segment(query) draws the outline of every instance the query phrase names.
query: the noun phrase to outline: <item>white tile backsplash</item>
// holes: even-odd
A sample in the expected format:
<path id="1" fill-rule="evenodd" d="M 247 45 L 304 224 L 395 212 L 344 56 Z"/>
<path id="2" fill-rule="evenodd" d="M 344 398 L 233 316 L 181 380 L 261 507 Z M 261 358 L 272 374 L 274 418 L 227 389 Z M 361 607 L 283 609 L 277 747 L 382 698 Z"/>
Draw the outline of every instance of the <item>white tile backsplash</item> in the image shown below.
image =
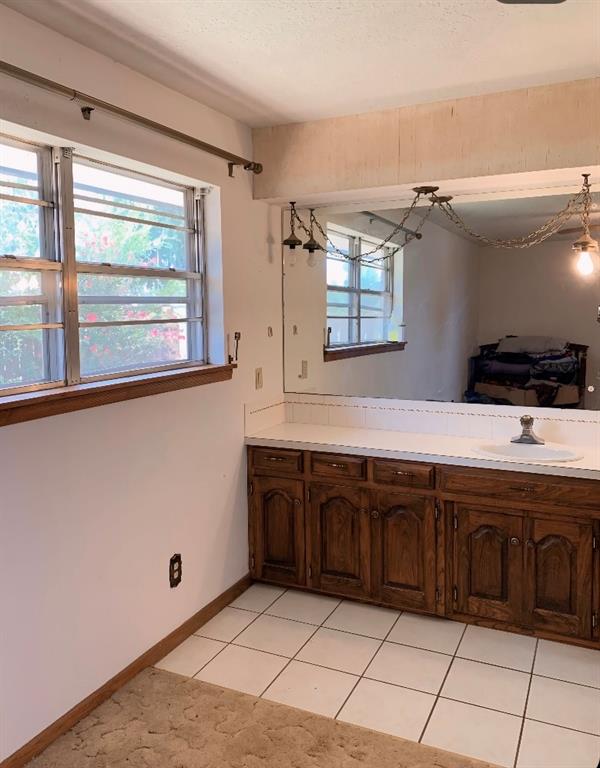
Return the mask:
<path id="1" fill-rule="evenodd" d="M 329 416 L 329 425 L 334 426 L 358 428 L 356 427 L 365 427 L 365 417 L 366 409 L 359 406 L 332 405 L 328 406 Z"/>
<path id="2" fill-rule="evenodd" d="M 424 434 L 436 434 L 487 440 L 507 440 L 520 432 L 519 418 L 526 412 L 530 412 L 536 420 L 535 428 L 539 435 L 548 441 L 595 449 L 600 452 L 600 413 L 588 411 L 554 410 L 546 408 L 512 408 L 507 412 L 506 407 L 434 402 L 404 401 L 380 398 L 338 397 L 329 395 L 287 394 L 285 398 L 285 420 L 289 422 L 394 431 Z"/>

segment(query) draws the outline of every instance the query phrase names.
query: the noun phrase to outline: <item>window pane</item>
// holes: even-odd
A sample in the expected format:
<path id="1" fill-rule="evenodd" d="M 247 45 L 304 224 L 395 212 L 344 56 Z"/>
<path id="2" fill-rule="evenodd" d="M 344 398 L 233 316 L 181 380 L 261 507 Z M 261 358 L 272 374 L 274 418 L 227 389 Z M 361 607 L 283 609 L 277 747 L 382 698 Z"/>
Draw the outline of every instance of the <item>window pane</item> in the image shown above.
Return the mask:
<path id="1" fill-rule="evenodd" d="M 36 324 L 44 322 L 42 306 L 38 304 L 36 305 L 28 305 L 0 306 L 0 325 L 21 325 Z"/>
<path id="2" fill-rule="evenodd" d="M 344 319 L 328 318 L 327 325 L 331 330 L 329 341 L 330 345 L 343 344 L 347 344 L 351 343 L 350 328 L 351 330 L 351 321 Z"/>
<path id="3" fill-rule="evenodd" d="M 80 322 L 103 322 L 153 320 L 159 320 L 182 319 L 188 316 L 187 305 L 183 303 L 179 304 L 169 303 L 152 303 L 102 304 L 80 304 L 79 313 Z"/>
<path id="4" fill-rule="evenodd" d="M 361 294 L 361 317 L 370 317 L 383 315 L 384 309 L 384 296 L 380 294 Z"/>
<path id="5" fill-rule="evenodd" d="M 385 271 L 386 270 L 370 266 L 361 265 L 361 272 L 360 277 L 361 285 L 361 289 L 366 290 L 384 291 L 386 287 L 385 282 Z"/>
<path id="6" fill-rule="evenodd" d="M 8 200 L 0 199 L 0 255 L 11 255 L 26 258 L 40 258 L 40 217 L 41 209 L 37 206 Z M 20 190 L 15 191 L 20 194 Z"/>
<path id="7" fill-rule="evenodd" d="M 333 286 L 346 287 L 350 287 L 350 277 L 351 273 L 350 268 L 350 262 L 332 258 L 327 258 L 327 284 Z"/>
<path id="8" fill-rule="evenodd" d="M 10 270 L 0 269 L 0 298 L 27 296 L 37 296 L 41 295 L 41 272 L 26 270 Z"/>
<path id="9" fill-rule="evenodd" d="M 46 382 L 50 380 L 50 376 L 48 372 L 48 349 L 51 341 L 57 349 L 62 343 L 62 331 L 56 330 L 17 330 L 13 331 L 0 331 L 0 388 L 24 386 Z"/>
<path id="10" fill-rule="evenodd" d="M 186 247 L 187 234 L 181 231 L 131 222 L 95 216 L 91 214 L 75 212 L 75 223 L 76 254 L 79 261 L 160 268 L 171 268 L 186 270 L 188 263 Z"/>
<path id="11" fill-rule="evenodd" d="M 385 318 L 371 318 L 369 319 L 361 319 L 361 342 L 381 341 L 386 340 L 386 322 Z"/>
<path id="12" fill-rule="evenodd" d="M 327 311 L 328 315 L 345 316 L 355 315 L 356 313 L 353 309 L 353 305 L 355 294 L 338 291 L 327 291 Z"/>
<path id="13" fill-rule="evenodd" d="M 350 247 L 350 237 L 338 234 L 329 229 L 327 231 L 328 240 L 331 242 L 327 244 L 327 249 L 331 254 L 336 252 L 332 246 L 333 245 L 337 250 L 342 252 L 344 255 L 348 256 Z"/>
<path id="14" fill-rule="evenodd" d="M 184 269 L 188 269 L 187 233 L 159 226 L 163 224 L 181 227 L 185 226 L 185 196 L 183 191 L 119 173 L 83 164 L 73 163 L 75 207 L 136 220 L 132 221 L 79 212 L 75 212 L 76 251 L 78 260 L 126 265 Z M 158 225 L 143 224 L 142 221 L 158 221 Z"/>
<path id="15" fill-rule="evenodd" d="M 134 277 L 79 273 L 78 278 L 78 291 L 81 299 L 85 301 L 85 297 L 130 297 L 134 298 L 147 297 L 187 297 L 187 280 L 179 278 Z"/>
<path id="16" fill-rule="evenodd" d="M 38 153 L 34 150 L 28 150 L 6 144 L 0 144 L 0 181 L 11 182 L 19 184 L 23 184 L 37 188 L 39 184 L 38 175 Z M 28 196 L 18 192 L 23 196 Z"/>
<path id="17" fill-rule="evenodd" d="M 110 372 L 118 372 L 185 361 L 189 359 L 189 323 L 178 323 L 101 327 L 85 327 L 80 330 L 81 371 L 83 376 L 88 376 Z"/>

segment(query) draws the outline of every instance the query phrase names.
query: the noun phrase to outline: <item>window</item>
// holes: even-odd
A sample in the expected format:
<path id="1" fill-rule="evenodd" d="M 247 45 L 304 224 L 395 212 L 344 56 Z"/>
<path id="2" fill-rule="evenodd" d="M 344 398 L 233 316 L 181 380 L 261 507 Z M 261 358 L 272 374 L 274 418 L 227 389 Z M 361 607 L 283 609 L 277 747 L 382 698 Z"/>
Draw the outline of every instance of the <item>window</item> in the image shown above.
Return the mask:
<path id="1" fill-rule="evenodd" d="M 159 371 L 199 364 L 205 361 L 203 238 L 203 200 L 200 191 L 70 155 L 70 150 L 27 145 L 0 138 L 0 394 L 4 394 Z"/>
<path id="2" fill-rule="evenodd" d="M 357 258 L 353 261 L 347 261 L 329 244 L 327 256 L 327 307 L 328 347 L 368 344 L 388 341 L 392 310 L 393 258 L 375 261 L 393 249 L 385 248 L 362 259 L 358 257 L 373 251 L 377 244 L 364 237 L 348 235 L 328 227 L 328 238 L 338 251 Z"/>

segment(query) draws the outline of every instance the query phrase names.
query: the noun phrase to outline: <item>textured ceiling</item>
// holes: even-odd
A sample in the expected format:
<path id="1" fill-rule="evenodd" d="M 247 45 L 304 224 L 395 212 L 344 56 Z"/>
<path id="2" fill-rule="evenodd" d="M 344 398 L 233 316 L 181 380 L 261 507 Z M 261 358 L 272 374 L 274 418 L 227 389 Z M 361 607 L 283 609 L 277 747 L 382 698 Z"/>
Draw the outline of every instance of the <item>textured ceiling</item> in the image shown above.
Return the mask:
<path id="1" fill-rule="evenodd" d="M 162 83 L 253 126 L 307 120 L 600 75 L 600 0 L 572 0 L 556 5 L 506 5 L 493 0 L 0 0 L 6 5 Z"/>

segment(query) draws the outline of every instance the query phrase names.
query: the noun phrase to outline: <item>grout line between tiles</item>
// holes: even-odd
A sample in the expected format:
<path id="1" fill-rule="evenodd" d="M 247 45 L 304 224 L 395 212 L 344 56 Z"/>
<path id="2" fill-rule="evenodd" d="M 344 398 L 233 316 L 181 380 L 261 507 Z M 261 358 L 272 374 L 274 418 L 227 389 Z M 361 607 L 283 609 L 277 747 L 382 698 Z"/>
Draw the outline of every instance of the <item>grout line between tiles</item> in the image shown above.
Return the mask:
<path id="1" fill-rule="evenodd" d="M 400 611 L 385 636 L 380 642 L 379 645 L 364 668 L 363 671 L 337 711 L 333 719 L 337 719 L 339 715 L 361 680 L 364 679 L 365 674 L 371 664 L 383 646 L 386 640 L 396 625 L 402 613 Z"/>
<path id="2" fill-rule="evenodd" d="M 417 743 L 421 743 L 432 716 L 436 708 L 439 701 L 440 695 L 453 664 L 459 647 L 464 637 L 467 627 L 466 623 L 465 625 L 459 641 L 456 646 L 454 654 L 439 688 L 433 705 L 427 718 Z"/>
<path id="3" fill-rule="evenodd" d="M 199 670 L 191 677 L 196 677 L 205 667 L 217 658 L 220 654 L 224 652 L 226 648 L 233 644 L 233 642 L 240 635 L 250 626 L 258 620 L 271 605 L 283 596 L 288 590 L 284 589 L 284 591 L 279 595 L 261 612 L 256 614 L 255 618 L 245 627 L 240 632 L 236 634 L 232 640 L 227 642 L 219 652 L 207 662 L 201 666 Z M 222 643 L 226 641 L 218 641 Z"/>
<path id="4" fill-rule="evenodd" d="M 552 677 L 548 675 L 541 675 L 534 672 L 532 677 L 537 677 L 545 679 L 554 680 L 560 682 L 585 688 L 596 691 L 600 696 L 600 687 L 598 686 L 589 685 L 584 683 L 574 682 L 571 680 L 563 679 L 565 678 Z"/>
<path id="5" fill-rule="evenodd" d="M 524 718 L 526 721 L 535 722 L 568 731 L 588 735 L 600 740 L 600 733 L 595 733 L 558 724 L 542 720 L 535 718 Z"/>
<path id="6" fill-rule="evenodd" d="M 523 713 L 523 716 L 517 744 L 517 748 L 513 765 L 516 768 L 518 761 L 524 729 L 527 710 L 529 699 L 533 678 L 533 671 L 535 667 L 535 663 L 540 640 L 537 638 L 534 650 L 529 681 Z"/>
<path id="7" fill-rule="evenodd" d="M 314 636 L 323 625 L 324 623 L 333 613 L 339 606 L 343 600 L 339 600 L 332 610 L 323 620 L 320 625 L 315 626 L 314 631 L 296 652 L 294 655 L 282 669 L 261 693 L 259 698 L 262 698 L 266 692 L 271 686 L 277 680 L 296 658 L 297 656 Z"/>

